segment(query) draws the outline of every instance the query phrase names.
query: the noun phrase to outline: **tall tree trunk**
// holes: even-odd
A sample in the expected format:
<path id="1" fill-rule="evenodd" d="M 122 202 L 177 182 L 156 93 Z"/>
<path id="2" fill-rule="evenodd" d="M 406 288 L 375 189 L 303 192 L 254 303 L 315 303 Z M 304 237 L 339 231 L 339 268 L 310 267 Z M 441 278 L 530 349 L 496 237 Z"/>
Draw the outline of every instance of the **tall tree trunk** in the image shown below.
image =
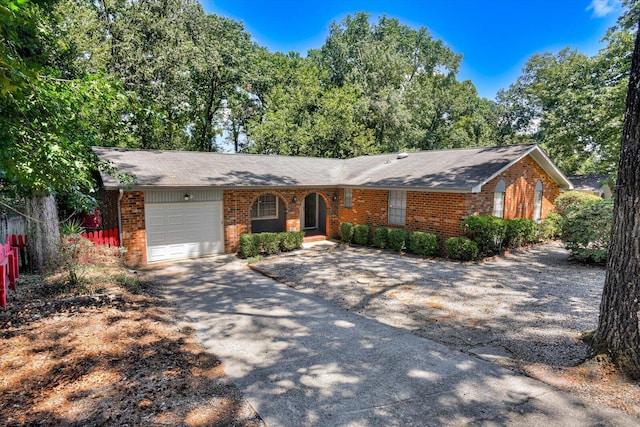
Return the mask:
<path id="1" fill-rule="evenodd" d="M 610 355 L 615 363 L 623 370 L 634 378 L 640 378 L 640 144 L 640 22 L 639 20 L 628 91 L 616 189 L 612 235 L 608 253 L 607 272 L 600 310 L 599 324 L 594 344 L 597 353 Z"/>
<path id="2" fill-rule="evenodd" d="M 59 222 L 55 198 L 50 194 L 33 194 L 26 199 L 26 206 L 28 215 L 29 239 L 28 249 L 33 267 L 38 270 L 48 267 L 55 258 L 60 244 Z"/>

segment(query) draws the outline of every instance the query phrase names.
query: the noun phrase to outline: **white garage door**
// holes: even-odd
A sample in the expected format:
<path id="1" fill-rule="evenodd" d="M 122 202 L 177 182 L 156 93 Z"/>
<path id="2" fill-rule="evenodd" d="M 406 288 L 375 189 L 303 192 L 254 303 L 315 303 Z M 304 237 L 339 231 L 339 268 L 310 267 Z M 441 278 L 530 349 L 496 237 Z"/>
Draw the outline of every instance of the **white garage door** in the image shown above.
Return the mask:
<path id="1" fill-rule="evenodd" d="M 223 201 L 214 202 L 168 203 L 145 204 L 145 214 L 147 238 L 147 258 L 148 262 L 172 260 L 207 255 L 224 252 L 224 243 L 222 219 L 223 207 Z"/>

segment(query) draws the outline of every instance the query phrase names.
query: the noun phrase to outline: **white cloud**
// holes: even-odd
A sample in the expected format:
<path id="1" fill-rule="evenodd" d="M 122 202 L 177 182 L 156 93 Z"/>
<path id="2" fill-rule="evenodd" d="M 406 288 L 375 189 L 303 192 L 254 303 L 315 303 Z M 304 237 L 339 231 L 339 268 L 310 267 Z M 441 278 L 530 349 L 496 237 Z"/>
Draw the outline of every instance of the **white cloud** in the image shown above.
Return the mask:
<path id="1" fill-rule="evenodd" d="M 616 4 L 620 0 L 592 0 L 591 4 L 588 6 L 586 10 L 593 9 L 593 17 L 603 17 L 607 15 L 612 12 L 615 8 Z"/>

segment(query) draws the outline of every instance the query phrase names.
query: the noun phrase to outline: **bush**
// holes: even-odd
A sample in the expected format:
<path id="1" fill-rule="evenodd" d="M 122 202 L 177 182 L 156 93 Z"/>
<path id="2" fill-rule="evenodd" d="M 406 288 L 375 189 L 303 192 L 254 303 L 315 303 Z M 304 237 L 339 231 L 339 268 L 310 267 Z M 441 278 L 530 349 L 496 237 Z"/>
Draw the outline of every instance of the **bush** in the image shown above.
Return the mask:
<path id="1" fill-rule="evenodd" d="M 392 228 L 389 232 L 389 247 L 397 251 L 401 251 L 407 247 L 407 243 L 409 235 L 406 229 L 398 228 Z"/>
<path id="2" fill-rule="evenodd" d="M 304 241 L 304 237 L 305 233 L 302 231 L 298 232 L 285 232 L 279 233 L 280 241 L 280 250 L 284 252 L 292 251 L 296 249 L 300 249 Z"/>
<path id="3" fill-rule="evenodd" d="M 445 248 L 449 258 L 464 261 L 469 261 L 477 259 L 480 252 L 477 244 L 473 241 L 465 237 L 451 237 L 445 241 Z"/>
<path id="4" fill-rule="evenodd" d="M 374 229 L 373 238 L 373 245 L 378 248 L 383 249 L 388 246 L 389 234 L 389 229 L 385 227 L 378 227 Z"/>
<path id="5" fill-rule="evenodd" d="M 562 231 L 562 239 L 567 249 L 571 251 L 573 256 L 579 260 L 599 263 L 606 260 L 610 238 L 613 219 L 613 199 L 605 200 L 599 199 L 595 201 L 575 205 L 569 209 L 561 223 Z"/>
<path id="6" fill-rule="evenodd" d="M 244 258 L 248 258 L 257 256 L 260 252 L 260 248 L 256 241 L 254 234 L 241 234 L 239 241 L 239 252 L 240 256 Z"/>
<path id="7" fill-rule="evenodd" d="M 434 256 L 438 254 L 439 250 L 439 244 L 438 237 L 432 233 L 416 231 L 410 234 L 409 243 L 409 249 L 416 254 L 424 256 Z"/>
<path id="8" fill-rule="evenodd" d="M 526 244 L 538 242 L 537 230 L 538 228 L 535 221 L 525 218 L 515 218 L 510 220 L 505 220 L 505 225 L 506 225 L 504 242 L 505 246 L 515 247 L 519 247 Z"/>
<path id="9" fill-rule="evenodd" d="M 593 202 L 601 200 L 598 196 L 591 194 L 583 192 L 573 190 L 561 193 L 555 200 L 554 204 L 556 212 L 564 217 L 568 212 L 569 210 L 578 205 L 584 203 L 589 202 Z"/>
<path id="10" fill-rule="evenodd" d="M 356 244 L 363 245 L 367 245 L 369 242 L 369 237 L 370 239 L 369 233 L 370 229 L 369 226 L 359 224 L 354 227 L 353 236 L 353 240 Z"/>
<path id="11" fill-rule="evenodd" d="M 555 240 L 559 238 L 561 234 L 561 222 L 563 218 L 561 215 L 553 212 L 550 212 L 547 216 L 541 223 L 539 226 L 539 234 L 541 239 L 546 240 Z"/>
<path id="12" fill-rule="evenodd" d="M 341 241 L 348 244 L 352 241 L 354 233 L 354 229 L 352 224 L 350 223 L 345 222 L 340 224 L 340 233 Z"/>
<path id="13" fill-rule="evenodd" d="M 506 227 L 505 220 L 492 216 L 469 216 L 461 225 L 465 230 L 465 235 L 476 243 L 480 252 L 480 256 L 490 256 L 501 252 L 503 242 L 506 234 Z"/>

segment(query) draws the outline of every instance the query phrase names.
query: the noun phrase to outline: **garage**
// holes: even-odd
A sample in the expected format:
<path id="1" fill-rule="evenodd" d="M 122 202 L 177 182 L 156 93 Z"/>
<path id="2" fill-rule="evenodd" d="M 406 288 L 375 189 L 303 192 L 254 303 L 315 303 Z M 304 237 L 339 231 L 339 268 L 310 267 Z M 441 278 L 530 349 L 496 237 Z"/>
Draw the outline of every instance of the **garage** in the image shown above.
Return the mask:
<path id="1" fill-rule="evenodd" d="M 224 253 L 223 220 L 222 216 L 223 212 L 222 191 L 218 190 L 176 190 L 172 191 L 151 191 L 145 192 L 145 219 L 147 235 L 147 262 L 154 262 L 197 257 L 219 253 Z"/>

